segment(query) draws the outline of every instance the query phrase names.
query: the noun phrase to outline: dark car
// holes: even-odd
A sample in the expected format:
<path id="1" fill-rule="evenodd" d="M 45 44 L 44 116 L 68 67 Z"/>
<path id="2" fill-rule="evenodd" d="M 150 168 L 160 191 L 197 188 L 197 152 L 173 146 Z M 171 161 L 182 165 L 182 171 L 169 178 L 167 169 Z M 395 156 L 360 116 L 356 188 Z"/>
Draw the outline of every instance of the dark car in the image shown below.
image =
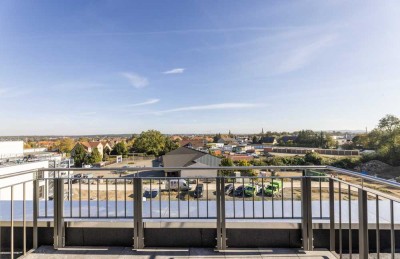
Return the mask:
<path id="1" fill-rule="evenodd" d="M 158 191 L 159 190 L 155 189 L 150 190 L 146 189 L 143 194 L 143 197 L 148 198 L 154 198 L 158 196 Z"/>
<path id="2" fill-rule="evenodd" d="M 74 176 L 73 174 L 72 183 L 76 183 L 82 178 L 82 174 L 75 174 Z"/>
<path id="3" fill-rule="evenodd" d="M 234 190 L 234 196 L 243 196 L 244 192 L 243 194 L 244 190 L 244 186 L 242 185 L 238 187 Z"/>
<path id="4" fill-rule="evenodd" d="M 233 184 L 229 184 L 225 186 L 224 191 L 226 195 L 231 195 L 233 193 L 234 189 L 234 188 Z"/>
<path id="5" fill-rule="evenodd" d="M 193 194 L 194 198 L 199 198 L 203 197 L 203 184 L 198 184 L 195 189 Z"/>

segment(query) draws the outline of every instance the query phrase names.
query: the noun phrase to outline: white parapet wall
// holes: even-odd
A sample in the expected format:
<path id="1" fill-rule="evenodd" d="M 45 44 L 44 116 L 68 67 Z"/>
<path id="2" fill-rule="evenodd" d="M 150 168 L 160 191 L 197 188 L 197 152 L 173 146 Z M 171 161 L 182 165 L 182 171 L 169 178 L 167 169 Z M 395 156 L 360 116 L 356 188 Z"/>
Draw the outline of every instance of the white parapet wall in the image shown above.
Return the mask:
<path id="1" fill-rule="evenodd" d="M 0 200 L 11 200 L 11 188 L 6 186 L 17 184 L 13 188 L 13 200 L 23 200 L 23 182 L 28 181 L 25 185 L 25 196 L 27 200 L 32 200 L 33 196 L 33 182 L 28 180 L 34 179 L 35 175 L 34 173 L 20 174 L 14 176 L 10 176 L 18 173 L 37 169 L 42 168 L 48 168 L 49 162 L 47 161 L 40 161 L 36 162 L 31 162 L 20 164 L 11 165 L 3 167 L 0 167 L 0 177 L 9 176 L 1 179 L 0 180 Z M 44 187 L 44 181 L 39 181 L 39 193 L 42 199 L 48 196 L 48 189 L 46 194 L 46 191 Z M 46 177 L 47 173 L 44 175 Z"/>
<path id="2" fill-rule="evenodd" d="M 24 141 L 0 141 L 0 159 L 2 158 L 6 158 L 21 157 L 24 155 L 23 142 Z"/>

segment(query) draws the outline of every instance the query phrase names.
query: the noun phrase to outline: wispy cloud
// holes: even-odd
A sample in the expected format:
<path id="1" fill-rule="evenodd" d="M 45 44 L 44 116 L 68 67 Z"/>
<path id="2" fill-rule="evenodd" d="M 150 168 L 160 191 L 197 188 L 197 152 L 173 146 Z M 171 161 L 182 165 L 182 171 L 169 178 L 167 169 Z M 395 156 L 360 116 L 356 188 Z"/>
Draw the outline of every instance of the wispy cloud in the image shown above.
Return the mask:
<path id="1" fill-rule="evenodd" d="M 320 51 L 329 46 L 333 43 L 336 38 L 336 35 L 327 35 L 318 39 L 311 43 L 298 48 L 293 50 L 286 59 L 285 58 L 278 68 L 278 73 L 286 73 L 294 71 L 300 69 L 304 67 L 312 61 Z"/>
<path id="2" fill-rule="evenodd" d="M 120 74 L 127 79 L 130 83 L 130 84 L 136 88 L 142 88 L 146 87 L 149 83 L 148 79 L 136 73 L 131 73 L 126 72 Z"/>
<path id="3" fill-rule="evenodd" d="M 237 109 L 254 108 L 263 106 L 263 104 L 251 103 L 218 103 L 220 104 L 215 104 L 196 106 L 189 106 L 177 108 L 161 111 L 156 112 L 156 114 L 160 114 L 177 112 L 192 111 L 213 110 Z"/>
<path id="4" fill-rule="evenodd" d="M 184 72 L 185 68 L 176 68 L 163 72 L 163 74 L 180 74 Z"/>
<path id="5" fill-rule="evenodd" d="M 161 100 L 159 99 L 151 99 L 144 101 L 144 102 L 132 104 L 125 105 L 125 107 L 133 107 L 142 106 L 154 104 L 159 102 Z"/>

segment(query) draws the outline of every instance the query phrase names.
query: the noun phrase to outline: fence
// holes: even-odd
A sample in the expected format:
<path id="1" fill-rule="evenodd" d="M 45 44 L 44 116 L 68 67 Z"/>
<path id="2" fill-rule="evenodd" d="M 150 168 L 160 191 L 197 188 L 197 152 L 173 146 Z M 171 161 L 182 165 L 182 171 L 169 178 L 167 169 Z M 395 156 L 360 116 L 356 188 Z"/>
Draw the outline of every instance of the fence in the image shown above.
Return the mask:
<path id="1" fill-rule="evenodd" d="M 302 246 L 304 250 L 312 250 L 314 246 L 314 236 L 317 230 L 326 228 L 329 232 L 329 250 L 337 253 L 338 257 L 358 255 L 362 258 L 367 258 L 369 254 L 379 257 L 384 254 L 389 254 L 393 259 L 396 254 L 396 233 L 400 220 L 396 212 L 399 208 L 400 184 L 332 167 L 316 166 L 304 167 L 235 167 L 235 170 L 262 169 L 286 170 L 291 172 L 281 172 L 278 176 L 250 177 L 191 177 L 187 178 L 139 177 L 135 174 L 118 177 L 95 177 L 94 172 L 100 172 L 118 170 L 118 168 L 80 169 L 52 168 L 19 173 L 32 175 L 32 179 L 0 187 L 0 195 L 9 192 L 10 199 L 0 202 L 1 220 L 0 241 L 0 253 L 10 253 L 11 258 L 38 246 L 38 223 L 51 222 L 53 227 L 53 244 L 56 249 L 65 246 L 67 222 L 80 221 L 90 222 L 122 220 L 132 223 L 134 248 L 139 249 L 146 246 L 144 239 L 144 222 L 157 220 L 161 221 L 175 220 L 197 222 L 215 222 L 217 247 L 221 251 L 227 248 L 227 223 L 272 221 L 277 222 L 299 222 L 302 233 Z M 15 237 L 16 228 L 22 229 L 22 244 L 16 244 Z M 123 168 L 132 172 L 157 170 L 161 168 Z M 192 168 L 196 170 L 233 170 L 227 166 L 216 168 Z M 77 177 L 76 173 L 90 172 L 91 177 Z M 16 192 L 22 192 L 23 200 L 14 199 Z M 170 170 L 181 170 L 184 168 L 166 168 Z M 14 247 L 20 247 L 19 251 L 15 251 Z M 28 188 L 33 193 L 27 194 Z"/>

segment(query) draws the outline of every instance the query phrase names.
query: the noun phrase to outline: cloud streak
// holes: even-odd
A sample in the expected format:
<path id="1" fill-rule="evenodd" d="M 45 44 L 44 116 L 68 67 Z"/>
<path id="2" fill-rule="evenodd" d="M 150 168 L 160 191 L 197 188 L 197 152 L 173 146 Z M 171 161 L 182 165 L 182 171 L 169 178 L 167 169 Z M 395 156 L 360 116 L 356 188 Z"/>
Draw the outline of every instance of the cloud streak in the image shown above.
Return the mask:
<path id="1" fill-rule="evenodd" d="M 135 73 L 131 73 L 126 72 L 120 74 L 127 79 L 130 83 L 130 84 L 136 88 L 142 88 L 146 87 L 149 83 L 148 79 L 139 75 L 140 74 Z"/>
<path id="2" fill-rule="evenodd" d="M 142 106 L 154 104 L 159 102 L 161 100 L 159 99 L 151 99 L 144 101 L 144 102 L 132 104 L 125 105 L 125 107 L 133 107 Z"/>
<path id="3" fill-rule="evenodd" d="M 278 68 L 278 73 L 286 73 L 290 72 L 295 71 L 304 67 L 311 62 L 320 51 L 333 44 L 334 40 L 336 39 L 336 35 L 326 35 L 309 44 L 296 49 L 282 62 Z"/>
<path id="4" fill-rule="evenodd" d="M 221 103 L 217 104 L 213 104 L 197 106 L 190 106 L 171 109 L 157 112 L 155 113 L 159 114 L 172 113 L 177 112 L 194 111 L 215 110 L 237 109 L 243 109 L 259 107 L 263 106 L 262 104 L 244 103 Z"/>
<path id="5" fill-rule="evenodd" d="M 163 72 L 163 74 L 182 74 L 184 72 L 185 68 L 176 68 Z"/>

